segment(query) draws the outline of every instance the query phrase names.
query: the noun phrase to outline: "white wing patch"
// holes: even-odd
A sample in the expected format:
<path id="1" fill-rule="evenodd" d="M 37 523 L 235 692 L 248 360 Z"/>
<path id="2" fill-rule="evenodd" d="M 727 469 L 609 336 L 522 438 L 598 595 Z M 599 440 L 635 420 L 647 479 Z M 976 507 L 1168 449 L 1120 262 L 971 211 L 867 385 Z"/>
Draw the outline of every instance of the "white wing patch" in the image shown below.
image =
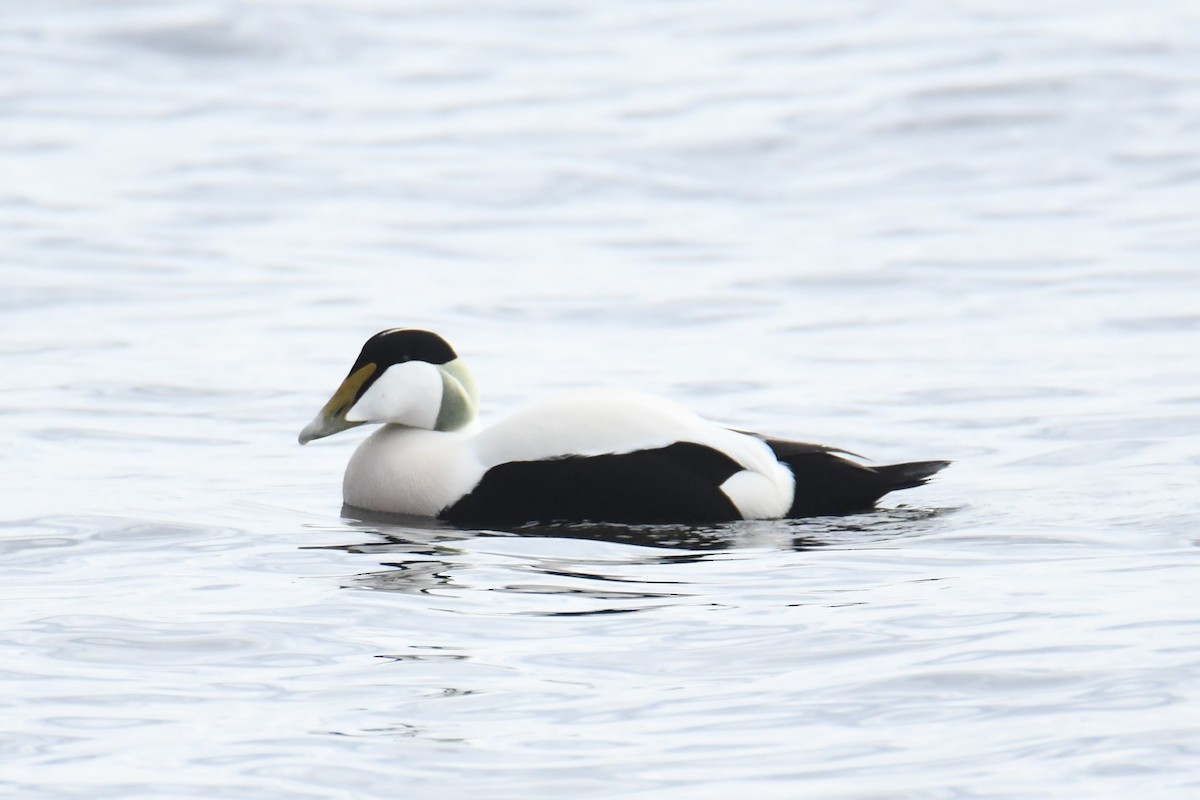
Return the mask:
<path id="1" fill-rule="evenodd" d="M 769 476 L 748 470 L 744 470 L 733 475 L 720 486 L 721 490 L 733 503 L 744 519 L 775 519 L 785 516 L 791 505 L 794 482 L 791 472 L 781 467 L 786 476 Z"/>

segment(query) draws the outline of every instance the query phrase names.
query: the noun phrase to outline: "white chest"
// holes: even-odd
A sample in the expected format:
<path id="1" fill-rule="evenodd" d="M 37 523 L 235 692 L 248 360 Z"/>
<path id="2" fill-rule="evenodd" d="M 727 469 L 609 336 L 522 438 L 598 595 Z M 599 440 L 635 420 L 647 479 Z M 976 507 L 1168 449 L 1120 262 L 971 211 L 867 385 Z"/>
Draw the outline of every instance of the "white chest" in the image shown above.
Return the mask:
<path id="1" fill-rule="evenodd" d="M 460 432 L 440 432 L 386 425 L 375 432 L 358 447 L 347 466 L 343 484 L 344 501 L 351 506 L 377 511 L 425 516 L 433 516 L 471 490 L 481 480 L 484 470 L 464 443 L 468 437 Z"/>

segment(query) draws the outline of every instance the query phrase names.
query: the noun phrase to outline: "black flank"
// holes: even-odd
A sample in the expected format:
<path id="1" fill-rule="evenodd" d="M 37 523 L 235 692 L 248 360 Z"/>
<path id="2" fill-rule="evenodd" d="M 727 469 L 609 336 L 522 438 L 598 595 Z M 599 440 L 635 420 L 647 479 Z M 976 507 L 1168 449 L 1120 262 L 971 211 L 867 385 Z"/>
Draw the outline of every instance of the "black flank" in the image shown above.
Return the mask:
<path id="1" fill-rule="evenodd" d="M 639 524 L 694 524 L 737 520 L 741 518 L 735 506 L 720 490 L 720 485 L 743 467 L 722 452 L 703 445 L 687 442 L 632 453 L 591 456 L 570 456 L 547 460 L 512 462 L 490 468 L 472 492 L 438 514 L 440 518 L 454 523 L 481 525 L 517 525 L 533 522 L 605 522 Z"/>

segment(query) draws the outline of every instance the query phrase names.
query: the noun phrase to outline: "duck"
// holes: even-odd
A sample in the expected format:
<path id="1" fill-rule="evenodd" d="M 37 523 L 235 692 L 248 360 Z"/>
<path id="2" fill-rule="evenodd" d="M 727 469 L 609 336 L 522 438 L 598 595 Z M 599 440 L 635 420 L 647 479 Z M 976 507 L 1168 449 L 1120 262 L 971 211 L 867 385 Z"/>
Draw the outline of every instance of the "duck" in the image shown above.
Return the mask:
<path id="1" fill-rule="evenodd" d="M 868 467 L 857 454 L 839 448 L 771 437 L 710 422 L 669 399 L 629 391 L 596 389 L 568 392 L 522 408 L 484 427 L 477 422 L 480 404 L 476 382 L 452 346 L 436 332 L 399 326 L 371 335 L 331 398 L 299 435 L 300 445 L 362 425 L 381 424 L 355 449 L 343 476 L 343 499 L 349 509 L 438 519 L 456 525 L 513 526 L 562 523 L 697 524 L 849 514 L 871 510 L 886 493 L 921 486 L 950 463 L 939 459 Z"/>

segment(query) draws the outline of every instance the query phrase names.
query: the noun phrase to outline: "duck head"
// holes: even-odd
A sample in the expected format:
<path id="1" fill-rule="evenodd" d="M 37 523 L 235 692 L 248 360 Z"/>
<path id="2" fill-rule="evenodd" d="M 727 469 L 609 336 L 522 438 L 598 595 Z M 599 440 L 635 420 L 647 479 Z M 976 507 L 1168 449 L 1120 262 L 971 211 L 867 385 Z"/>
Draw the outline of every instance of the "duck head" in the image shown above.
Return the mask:
<path id="1" fill-rule="evenodd" d="M 315 418 L 298 436 L 301 444 L 367 423 L 388 423 L 431 430 L 448 431 L 460 429 L 474 420 L 478 409 L 478 396 L 473 379 L 451 346 L 436 333 L 407 327 L 383 330 L 368 339 L 345 379 Z"/>

